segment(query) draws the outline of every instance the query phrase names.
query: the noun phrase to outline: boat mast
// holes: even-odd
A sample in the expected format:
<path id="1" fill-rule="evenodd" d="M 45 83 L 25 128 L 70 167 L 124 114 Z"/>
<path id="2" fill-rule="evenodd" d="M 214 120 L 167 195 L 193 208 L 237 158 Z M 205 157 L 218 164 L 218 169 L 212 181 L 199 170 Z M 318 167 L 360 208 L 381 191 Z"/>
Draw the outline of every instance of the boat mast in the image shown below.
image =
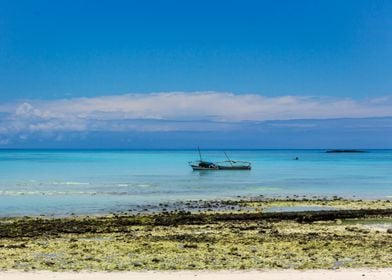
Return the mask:
<path id="1" fill-rule="evenodd" d="M 198 145 L 198 150 L 200 161 L 204 161 L 202 159 L 201 150 L 200 152 L 200 148 Z"/>
<path id="2" fill-rule="evenodd" d="M 225 155 L 229 162 L 230 162 L 231 166 L 233 166 L 233 163 L 232 162 L 226 153 L 225 151 L 224 153 Z"/>

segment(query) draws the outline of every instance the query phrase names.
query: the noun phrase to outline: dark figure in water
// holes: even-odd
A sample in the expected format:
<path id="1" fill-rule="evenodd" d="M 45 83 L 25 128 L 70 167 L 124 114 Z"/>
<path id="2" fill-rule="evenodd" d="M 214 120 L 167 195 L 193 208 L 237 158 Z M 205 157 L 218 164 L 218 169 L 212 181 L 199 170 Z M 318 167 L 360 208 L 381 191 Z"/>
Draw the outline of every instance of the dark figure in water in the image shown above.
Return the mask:
<path id="1" fill-rule="evenodd" d="M 294 160 L 299 160 L 299 157 L 295 157 Z"/>

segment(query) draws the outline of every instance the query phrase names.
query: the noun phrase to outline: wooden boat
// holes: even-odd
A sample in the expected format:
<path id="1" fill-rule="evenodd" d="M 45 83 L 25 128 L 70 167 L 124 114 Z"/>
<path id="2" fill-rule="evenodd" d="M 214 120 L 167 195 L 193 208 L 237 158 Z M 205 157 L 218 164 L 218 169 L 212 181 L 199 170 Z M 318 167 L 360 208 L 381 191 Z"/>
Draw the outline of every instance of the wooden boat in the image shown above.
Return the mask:
<path id="1" fill-rule="evenodd" d="M 228 160 L 227 161 L 223 161 L 219 162 L 216 163 L 218 167 L 219 170 L 251 170 L 251 163 L 246 161 Z"/>
<path id="2" fill-rule="evenodd" d="M 194 170 L 217 170 L 218 168 L 218 166 L 214 163 L 200 160 L 198 161 L 189 162 L 189 164 L 192 168 Z"/>
<path id="3" fill-rule="evenodd" d="M 214 162 L 205 161 L 202 159 L 200 149 L 198 149 L 199 151 L 200 160 L 196 161 L 189 162 L 189 164 L 192 168 L 194 171 L 205 170 L 251 170 L 251 163 L 246 161 L 231 160 L 225 152 L 224 153 L 227 159 L 226 161 Z"/>

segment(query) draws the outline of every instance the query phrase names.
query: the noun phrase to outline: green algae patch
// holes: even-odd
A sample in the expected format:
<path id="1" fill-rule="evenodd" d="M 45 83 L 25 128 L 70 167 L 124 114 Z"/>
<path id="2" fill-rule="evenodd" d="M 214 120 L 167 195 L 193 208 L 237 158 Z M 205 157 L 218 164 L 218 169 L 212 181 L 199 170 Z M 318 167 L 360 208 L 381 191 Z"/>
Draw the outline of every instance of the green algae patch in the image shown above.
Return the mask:
<path id="1" fill-rule="evenodd" d="M 140 215 L 114 215 L 98 217 L 36 218 L 7 218 L 0 220 L 0 270 L 25 270 L 76 271 L 171 270 L 265 269 L 271 268 L 310 269 L 324 268 L 335 269 L 346 267 L 392 267 L 392 234 L 385 229 L 371 226 L 379 223 L 392 225 L 392 211 L 381 202 L 369 203 L 364 206 L 359 201 L 350 201 L 351 209 L 294 213 L 271 213 L 240 211 L 233 213 L 214 211 L 200 213 L 180 212 Z M 266 205 L 290 206 L 292 202 L 297 205 L 304 202 L 282 201 L 248 202 Z M 322 200 L 308 201 L 316 206 Z"/>
<path id="2" fill-rule="evenodd" d="M 306 198 L 298 199 L 300 198 L 286 199 L 267 199 L 261 198 L 245 199 L 231 202 L 241 205 L 241 207 L 246 208 L 253 210 L 262 210 L 271 207 L 329 207 L 337 209 L 348 209 L 352 210 L 367 209 L 392 209 L 392 200 L 360 200 L 362 199 L 355 200 L 336 197 L 334 198 Z"/>

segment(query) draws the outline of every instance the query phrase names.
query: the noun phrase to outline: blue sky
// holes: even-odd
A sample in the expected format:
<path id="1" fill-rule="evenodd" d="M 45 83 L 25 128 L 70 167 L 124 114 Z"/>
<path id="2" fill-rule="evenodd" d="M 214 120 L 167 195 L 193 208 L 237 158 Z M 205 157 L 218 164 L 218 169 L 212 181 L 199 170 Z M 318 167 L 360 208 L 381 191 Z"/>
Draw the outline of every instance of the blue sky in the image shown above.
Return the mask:
<path id="1" fill-rule="evenodd" d="M 226 133 L 249 135 L 247 139 L 234 138 L 228 142 L 230 147 L 243 147 L 250 143 L 252 147 L 266 148 L 292 147 L 293 143 L 276 142 L 278 138 L 298 137 L 292 126 L 299 119 L 315 120 L 315 126 L 309 126 L 306 133 L 312 136 L 312 146 L 341 146 L 392 147 L 392 137 L 387 133 L 390 123 L 388 117 L 392 116 L 392 1 L 332 1 L 169 1 L 14 1 L 2 0 L 0 6 L 0 145 L 7 147 L 53 146 L 58 147 L 76 146 L 85 141 L 99 147 L 99 137 L 108 136 L 107 147 L 125 146 L 142 148 L 148 139 L 155 139 L 164 147 L 169 136 L 172 147 L 188 138 L 201 142 L 210 137 L 215 144 Z M 270 121 L 281 121 L 291 123 L 283 132 L 266 133 L 247 124 L 263 126 Z M 368 126 L 371 119 L 378 130 L 373 138 L 358 128 L 364 121 Z M 336 129 L 326 128 L 318 123 L 318 119 L 327 120 Z M 309 147 L 308 141 L 297 140 L 294 147 Z M 346 123 L 347 118 L 357 120 L 351 126 Z M 257 142 L 261 135 L 267 142 Z"/>

